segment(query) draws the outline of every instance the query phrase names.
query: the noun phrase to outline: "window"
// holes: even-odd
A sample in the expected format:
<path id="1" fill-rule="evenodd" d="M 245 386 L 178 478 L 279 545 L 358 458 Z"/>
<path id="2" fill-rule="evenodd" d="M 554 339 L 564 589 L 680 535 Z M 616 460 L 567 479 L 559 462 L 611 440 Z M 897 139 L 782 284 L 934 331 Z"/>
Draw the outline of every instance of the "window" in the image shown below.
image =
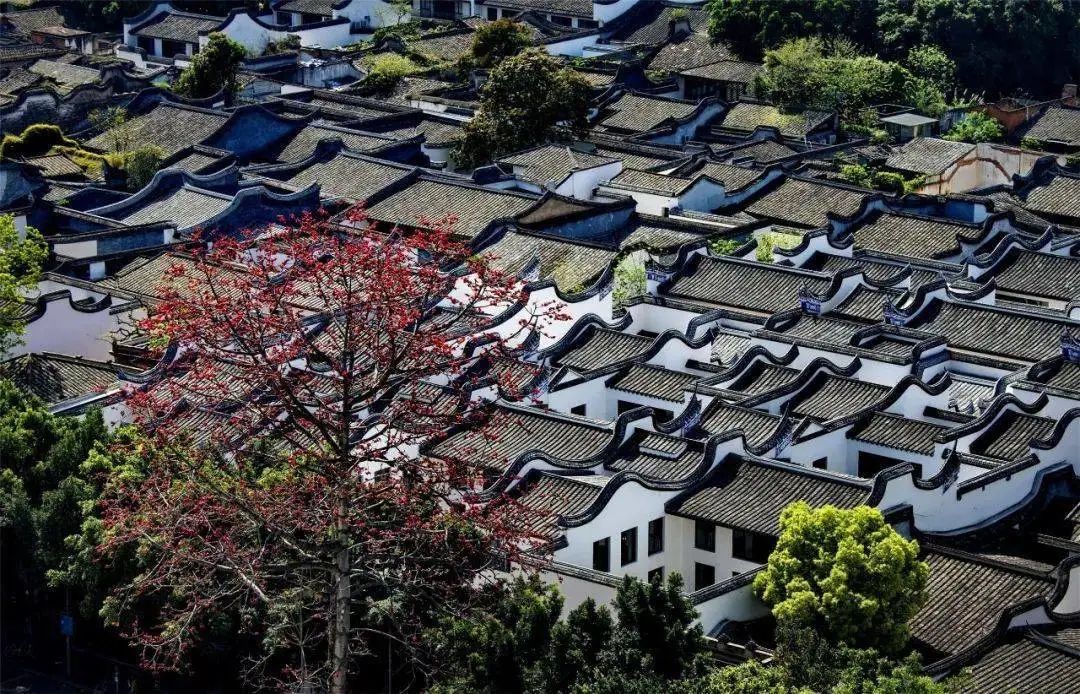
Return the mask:
<path id="1" fill-rule="evenodd" d="M 593 570 L 606 572 L 610 570 L 610 538 L 605 538 L 593 543 Z"/>
<path id="2" fill-rule="evenodd" d="M 586 404 L 582 404 L 572 407 L 570 413 L 575 415 L 586 416 Z"/>
<path id="3" fill-rule="evenodd" d="M 487 19 L 493 21 L 498 20 L 499 8 L 489 7 L 487 10 Z"/>
<path id="4" fill-rule="evenodd" d="M 578 18 L 578 29 L 593 29 L 598 28 L 599 24 L 598 21 L 590 19 Z"/>
<path id="5" fill-rule="evenodd" d="M 279 11 L 277 14 L 277 24 L 292 25 L 292 13 L 290 12 Z"/>
<path id="6" fill-rule="evenodd" d="M 695 563 L 695 590 L 700 590 L 715 583 L 715 567 L 709 564 Z"/>
<path id="7" fill-rule="evenodd" d="M 651 570 L 647 573 L 647 581 L 650 583 L 663 583 L 664 571 L 663 567 L 658 567 Z"/>
<path id="8" fill-rule="evenodd" d="M 560 26 L 568 27 L 572 25 L 572 19 L 569 17 L 554 15 L 549 15 L 549 21 L 553 24 Z"/>
<path id="9" fill-rule="evenodd" d="M 817 459 L 812 462 L 812 467 L 818 469 L 827 469 L 827 464 L 828 460 L 827 457 L 823 457 Z"/>
<path id="10" fill-rule="evenodd" d="M 621 565 L 626 565 L 637 561 L 637 540 L 638 534 L 636 527 L 621 532 Z"/>
<path id="11" fill-rule="evenodd" d="M 650 521 L 648 525 L 647 534 L 648 546 L 647 551 L 650 556 L 664 550 L 664 518 L 662 517 Z"/>
<path id="12" fill-rule="evenodd" d="M 736 558 L 757 563 L 766 563 L 770 554 L 776 546 L 776 539 L 770 536 L 750 531 L 732 530 L 732 556 Z"/>
<path id="13" fill-rule="evenodd" d="M 137 39 L 137 43 L 138 47 L 147 53 L 153 56 L 155 49 L 155 42 L 152 37 L 138 36 Z"/>
<path id="14" fill-rule="evenodd" d="M 715 537 L 716 533 L 714 524 L 698 520 L 695 525 L 695 548 L 711 552 L 715 552 Z"/>
<path id="15" fill-rule="evenodd" d="M 626 412 L 642 406 L 638 404 L 633 402 L 621 400 L 617 401 L 617 413 L 620 415 Z"/>
<path id="16" fill-rule="evenodd" d="M 656 421 L 661 422 L 669 422 L 675 418 L 675 413 L 670 410 L 666 410 L 661 407 L 653 407 L 653 416 L 656 417 Z"/>

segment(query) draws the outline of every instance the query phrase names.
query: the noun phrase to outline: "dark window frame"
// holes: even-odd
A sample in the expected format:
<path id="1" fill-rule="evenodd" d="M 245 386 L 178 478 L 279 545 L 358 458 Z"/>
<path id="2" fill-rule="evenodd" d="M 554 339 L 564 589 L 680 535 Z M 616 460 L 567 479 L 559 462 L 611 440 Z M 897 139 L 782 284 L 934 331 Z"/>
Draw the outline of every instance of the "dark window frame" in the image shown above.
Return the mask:
<path id="1" fill-rule="evenodd" d="M 710 586 L 716 584 L 716 567 L 711 564 L 706 564 L 699 562 L 695 562 L 694 589 L 696 591 Z"/>
<path id="2" fill-rule="evenodd" d="M 695 520 L 694 541 L 694 547 L 700 550 L 712 552 L 716 552 L 716 525 L 707 521 Z"/>
<path id="3" fill-rule="evenodd" d="M 610 536 L 593 542 L 593 569 L 597 571 L 610 572 Z"/>
<path id="4" fill-rule="evenodd" d="M 649 556 L 656 554 L 664 550 L 664 516 L 649 521 L 647 528 L 647 552 Z"/>

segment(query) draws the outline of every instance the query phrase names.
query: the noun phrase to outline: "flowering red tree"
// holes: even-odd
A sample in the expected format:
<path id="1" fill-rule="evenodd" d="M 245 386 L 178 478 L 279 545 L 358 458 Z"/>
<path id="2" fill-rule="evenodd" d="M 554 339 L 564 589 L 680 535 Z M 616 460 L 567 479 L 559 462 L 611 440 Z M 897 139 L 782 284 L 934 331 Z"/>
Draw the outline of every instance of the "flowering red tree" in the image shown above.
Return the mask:
<path id="1" fill-rule="evenodd" d="M 288 228 L 243 240 L 218 240 L 208 252 L 177 258 L 143 327 L 166 353 L 152 382 L 129 397 L 129 408 L 151 442 L 138 452 L 138 471 L 115 475 L 103 505 L 104 542 L 99 547 L 106 557 L 138 551 L 141 575 L 118 589 L 111 603 L 152 667 L 176 668 L 222 616 L 261 647 L 251 664 L 252 683 L 302 685 L 343 693 L 373 658 L 397 653 L 398 674 L 423 672 L 420 630 L 449 611 L 466 611 L 492 575 L 495 551 L 511 552 L 526 540 L 501 510 L 471 506 L 460 493 L 478 484 L 478 467 L 420 455 L 420 446 L 450 427 L 468 422 L 480 403 L 474 396 L 484 359 L 516 357 L 530 333 L 561 317 L 557 305 L 530 305 L 518 282 L 493 270 L 452 237 L 446 224 L 412 234 L 341 233 L 309 215 Z"/>

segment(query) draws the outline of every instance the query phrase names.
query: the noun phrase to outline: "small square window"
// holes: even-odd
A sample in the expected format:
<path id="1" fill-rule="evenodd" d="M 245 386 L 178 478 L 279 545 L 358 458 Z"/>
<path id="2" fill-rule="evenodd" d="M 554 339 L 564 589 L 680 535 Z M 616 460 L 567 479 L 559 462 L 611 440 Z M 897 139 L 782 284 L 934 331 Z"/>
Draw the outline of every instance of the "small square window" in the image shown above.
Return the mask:
<path id="1" fill-rule="evenodd" d="M 701 563 L 695 563 L 695 590 L 699 590 L 715 584 L 715 566 Z"/>
<path id="2" fill-rule="evenodd" d="M 610 538 L 604 538 L 593 543 L 593 569 L 599 571 L 608 572 L 610 569 Z"/>
<path id="3" fill-rule="evenodd" d="M 487 19 L 493 21 L 497 20 L 499 12 L 498 8 L 489 7 L 487 10 Z"/>
<path id="4" fill-rule="evenodd" d="M 647 581 L 650 583 L 663 583 L 664 573 L 664 567 L 658 567 L 651 570 L 647 573 Z"/>
<path id="5" fill-rule="evenodd" d="M 585 416 L 586 414 L 586 404 L 580 404 L 571 408 L 570 413 L 574 415 Z"/>
<path id="6" fill-rule="evenodd" d="M 761 564 L 765 564 L 776 545 L 776 538 L 763 534 L 749 531 L 733 530 L 732 535 L 732 557 Z"/>

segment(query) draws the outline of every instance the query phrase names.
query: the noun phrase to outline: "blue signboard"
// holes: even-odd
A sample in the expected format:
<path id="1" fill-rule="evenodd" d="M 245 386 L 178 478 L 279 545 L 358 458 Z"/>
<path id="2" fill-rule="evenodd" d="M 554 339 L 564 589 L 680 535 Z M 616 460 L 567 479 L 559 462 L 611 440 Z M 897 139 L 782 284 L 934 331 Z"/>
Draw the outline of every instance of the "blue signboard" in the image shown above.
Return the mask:
<path id="1" fill-rule="evenodd" d="M 61 634 L 64 636 L 69 637 L 73 636 L 74 630 L 74 620 L 73 615 L 65 613 L 60 615 L 60 620 L 59 625 Z"/>

